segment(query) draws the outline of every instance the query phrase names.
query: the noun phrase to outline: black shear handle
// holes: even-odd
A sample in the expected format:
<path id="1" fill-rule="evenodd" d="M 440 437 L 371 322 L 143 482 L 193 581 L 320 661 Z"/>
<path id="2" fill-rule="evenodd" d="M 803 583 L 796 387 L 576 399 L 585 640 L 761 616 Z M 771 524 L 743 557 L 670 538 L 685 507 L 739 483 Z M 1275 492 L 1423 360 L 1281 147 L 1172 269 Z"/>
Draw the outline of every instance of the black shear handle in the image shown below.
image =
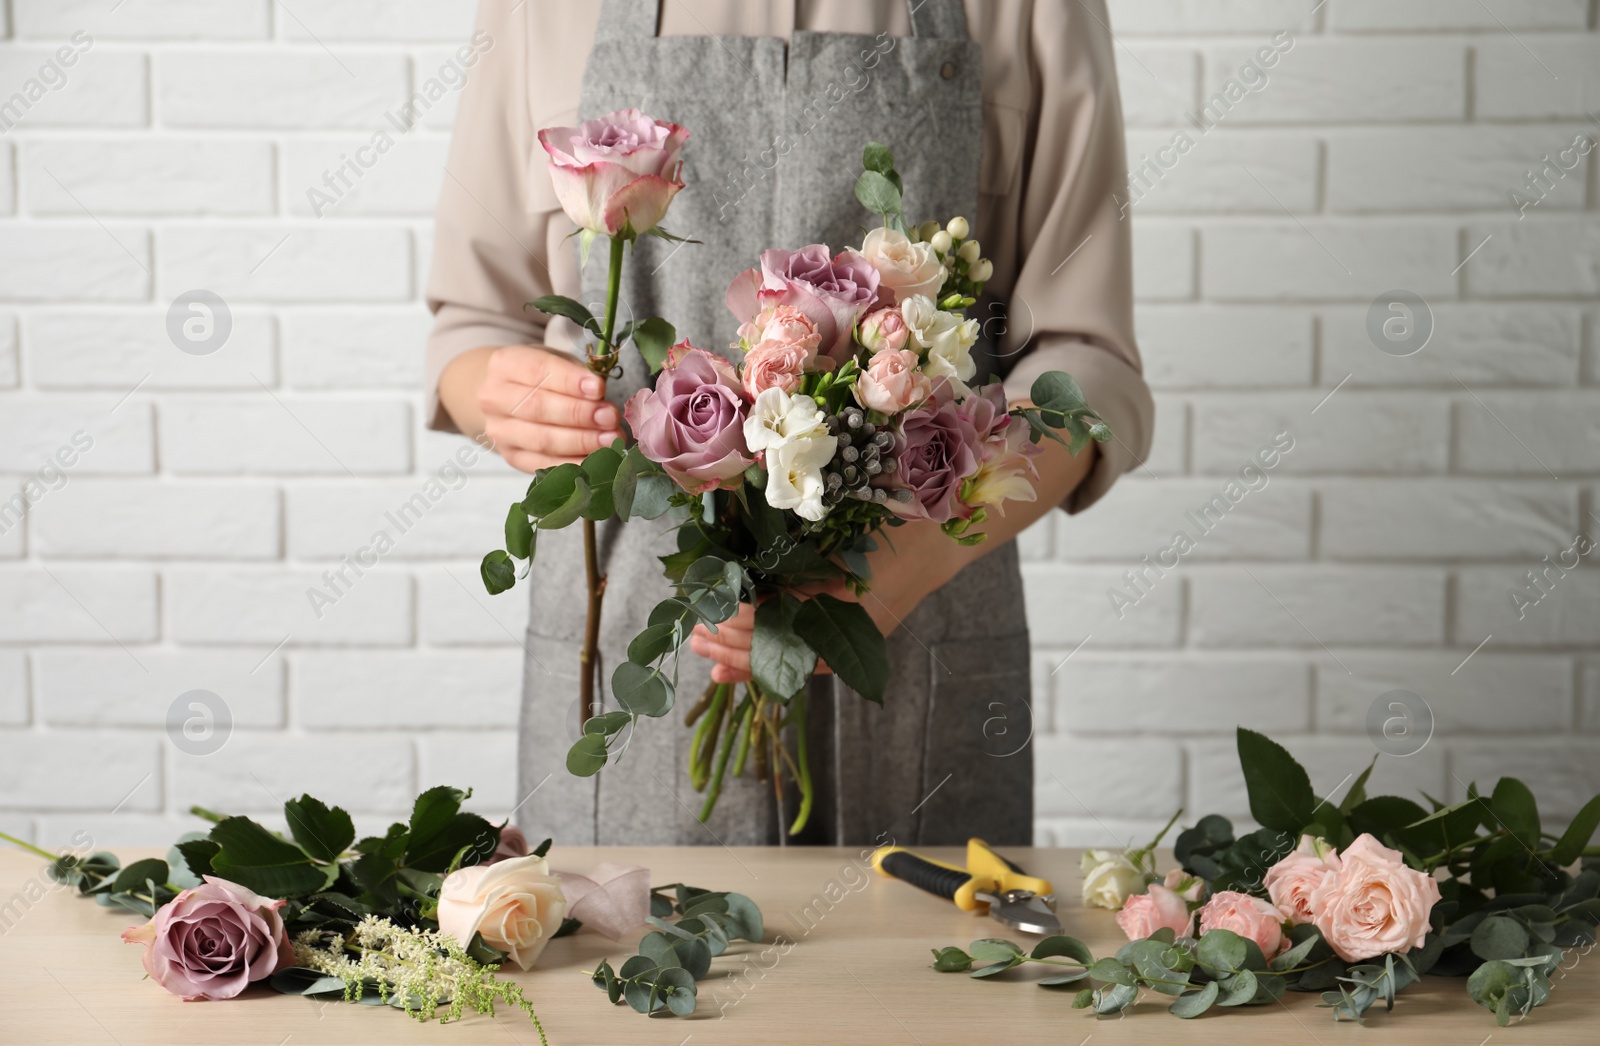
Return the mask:
<path id="1" fill-rule="evenodd" d="M 961 888 L 971 880 L 971 876 L 966 870 L 949 867 L 926 859 L 906 850 L 894 850 L 882 856 L 878 864 L 880 871 L 925 891 L 953 902 Z"/>

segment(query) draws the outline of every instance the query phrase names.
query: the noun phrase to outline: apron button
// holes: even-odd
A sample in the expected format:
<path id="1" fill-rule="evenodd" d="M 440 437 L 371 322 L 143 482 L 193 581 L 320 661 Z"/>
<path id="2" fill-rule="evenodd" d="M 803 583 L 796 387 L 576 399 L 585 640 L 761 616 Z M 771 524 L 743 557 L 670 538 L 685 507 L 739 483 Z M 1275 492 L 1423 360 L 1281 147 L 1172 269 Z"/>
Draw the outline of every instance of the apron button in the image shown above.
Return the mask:
<path id="1" fill-rule="evenodd" d="M 941 77 L 946 80 L 950 80 L 954 78 L 957 72 L 957 66 L 952 62 L 947 62 L 942 65 L 940 72 Z"/>

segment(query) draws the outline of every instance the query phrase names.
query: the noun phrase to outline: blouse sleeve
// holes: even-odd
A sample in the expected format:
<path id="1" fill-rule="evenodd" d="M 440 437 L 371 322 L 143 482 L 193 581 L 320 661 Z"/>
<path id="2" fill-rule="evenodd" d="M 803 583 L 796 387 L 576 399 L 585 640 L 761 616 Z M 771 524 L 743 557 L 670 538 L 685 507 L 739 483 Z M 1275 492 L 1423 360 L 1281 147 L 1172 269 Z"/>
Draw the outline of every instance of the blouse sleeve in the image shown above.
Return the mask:
<path id="1" fill-rule="evenodd" d="M 1102 496 L 1120 475 L 1142 463 L 1150 450 L 1155 408 L 1144 378 L 1133 330 L 1130 228 L 1116 199 L 1126 194 L 1126 158 L 1113 48 L 1103 0 L 1063 3 L 1041 1 L 1033 4 L 1032 56 L 1036 96 L 1024 137 L 1017 233 L 1017 274 L 1011 291 L 1009 321 L 999 349 L 1003 359 L 1019 354 L 1005 381 L 1011 398 L 1025 398 L 1034 379 L 1049 369 L 1069 372 L 1080 382 L 1088 400 L 1110 427 L 1115 438 L 1100 446 L 1097 465 L 1061 506 L 1070 512 L 1081 511 Z"/>

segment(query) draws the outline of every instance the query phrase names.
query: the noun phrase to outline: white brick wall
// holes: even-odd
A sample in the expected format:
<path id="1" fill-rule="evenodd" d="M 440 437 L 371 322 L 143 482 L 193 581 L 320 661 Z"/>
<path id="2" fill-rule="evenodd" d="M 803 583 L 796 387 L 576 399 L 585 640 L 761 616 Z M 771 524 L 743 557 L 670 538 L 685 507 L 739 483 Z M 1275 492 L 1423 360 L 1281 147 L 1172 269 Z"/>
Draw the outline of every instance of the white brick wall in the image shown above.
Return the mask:
<path id="1" fill-rule="evenodd" d="M 1557 820 L 1600 787 L 1600 552 L 1548 572 L 1580 532 L 1600 536 L 1600 189 L 1592 156 L 1536 191 L 1526 175 L 1600 127 L 1600 3 L 1571 0 L 1110 0 L 1132 162 L 1155 156 L 1182 132 L 1193 145 L 1133 202 L 1140 336 L 1160 412 L 1151 458 L 1090 514 L 1047 519 L 1023 539 L 1033 631 L 1040 841 L 1107 844 L 1148 832 L 1172 810 L 1245 812 L 1229 732 L 1242 722 L 1284 737 L 1326 789 L 1371 758 L 1366 711 L 1388 689 L 1411 689 L 1431 704 L 1435 735 L 1417 756 L 1382 759 L 1374 784 L 1459 797 L 1469 781 L 1523 773 Z M 85 828 L 104 844 L 156 843 L 181 827 L 189 803 L 265 813 L 298 789 L 320 791 L 371 819 L 400 813 L 416 789 L 443 781 L 474 785 L 489 810 L 514 806 L 514 731 L 526 604 L 483 594 L 475 565 L 523 483 L 496 459 L 480 455 L 353 586 L 333 575 L 467 444 L 419 430 L 423 283 L 454 98 L 440 103 L 332 205 L 308 197 L 469 34 L 476 0 L 138 0 L 0 0 L 0 679 L 0 825 L 54 844 Z M 1296 443 L 1174 569 L 1148 570 L 1191 512 L 1212 501 L 1281 430 Z M 1402 357 L 1379 351 L 1367 333 L 1368 305 L 1395 288 L 1427 298 L 1435 327 L 1424 350 Z M 232 313 L 229 341 L 209 356 L 178 352 L 168 332 L 168 305 L 195 288 L 220 293 Z M 221 756 L 182 751 L 165 729 L 177 698 L 198 689 L 224 698 L 233 726 Z M 65 44 L 78 50 L 60 85 L 20 113 L 2 107 Z M 1192 122 L 1232 76 L 1250 85 L 1211 127 Z M 24 490 L 34 504 L 21 524 L 3 506 Z M 337 596 L 318 617 L 308 587 Z"/>

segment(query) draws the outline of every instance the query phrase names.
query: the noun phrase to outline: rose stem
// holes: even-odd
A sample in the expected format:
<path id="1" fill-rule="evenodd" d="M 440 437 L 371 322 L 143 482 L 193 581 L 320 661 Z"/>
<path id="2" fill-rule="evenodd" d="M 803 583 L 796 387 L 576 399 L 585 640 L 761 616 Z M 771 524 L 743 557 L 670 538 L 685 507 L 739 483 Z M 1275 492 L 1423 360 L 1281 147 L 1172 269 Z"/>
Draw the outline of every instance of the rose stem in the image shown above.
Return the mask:
<path id="1" fill-rule="evenodd" d="M 689 709 L 685 716 L 685 726 L 693 726 L 701 715 L 705 713 L 711 702 L 713 697 L 719 686 L 717 683 L 710 683 L 696 703 Z"/>
<path id="2" fill-rule="evenodd" d="M 588 592 L 585 642 L 580 657 L 580 687 L 582 710 L 581 722 L 587 722 L 596 712 L 595 695 L 598 673 L 598 645 L 602 603 L 607 578 L 599 570 L 595 521 L 585 518 L 583 524 L 586 576 Z M 606 379 L 616 362 L 617 351 L 612 344 L 620 285 L 624 246 L 627 241 L 621 236 L 611 237 L 605 319 L 599 352 L 588 355 L 588 366 L 599 377 L 603 397 Z"/>
<path id="3" fill-rule="evenodd" d="M 754 732 L 754 711 L 753 705 L 746 710 L 739 723 L 740 735 L 739 745 L 736 752 L 732 771 L 735 777 L 742 775 L 751 746 L 752 736 Z"/>
<path id="4" fill-rule="evenodd" d="M 719 734 L 724 719 L 725 701 L 732 689 L 725 685 L 716 685 L 710 711 L 701 721 L 692 740 L 689 767 L 691 784 L 697 791 L 705 789 L 710 773 Z"/>
<path id="5" fill-rule="evenodd" d="M 725 773 L 734 745 L 736 730 L 731 725 L 724 740 L 710 787 L 698 819 L 703 823 L 708 820 L 720 795 Z M 752 699 L 748 692 L 733 714 L 733 722 L 738 723 L 752 706 Z M 732 691 L 731 685 L 727 685 L 728 691 Z"/>
<path id="6" fill-rule="evenodd" d="M 790 830 L 790 835 L 796 835 L 806 826 L 813 804 L 814 793 L 809 764 L 807 737 L 806 693 L 804 688 L 790 699 L 789 723 L 796 732 L 796 759 L 798 764 L 796 775 L 801 797 L 800 807 Z"/>
<path id="7" fill-rule="evenodd" d="M 60 859 L 60 855 L 45 850 L 14 836 L 4 832 L 0 832 L 0 838 L 35 854 L 55 861 Z"/>

